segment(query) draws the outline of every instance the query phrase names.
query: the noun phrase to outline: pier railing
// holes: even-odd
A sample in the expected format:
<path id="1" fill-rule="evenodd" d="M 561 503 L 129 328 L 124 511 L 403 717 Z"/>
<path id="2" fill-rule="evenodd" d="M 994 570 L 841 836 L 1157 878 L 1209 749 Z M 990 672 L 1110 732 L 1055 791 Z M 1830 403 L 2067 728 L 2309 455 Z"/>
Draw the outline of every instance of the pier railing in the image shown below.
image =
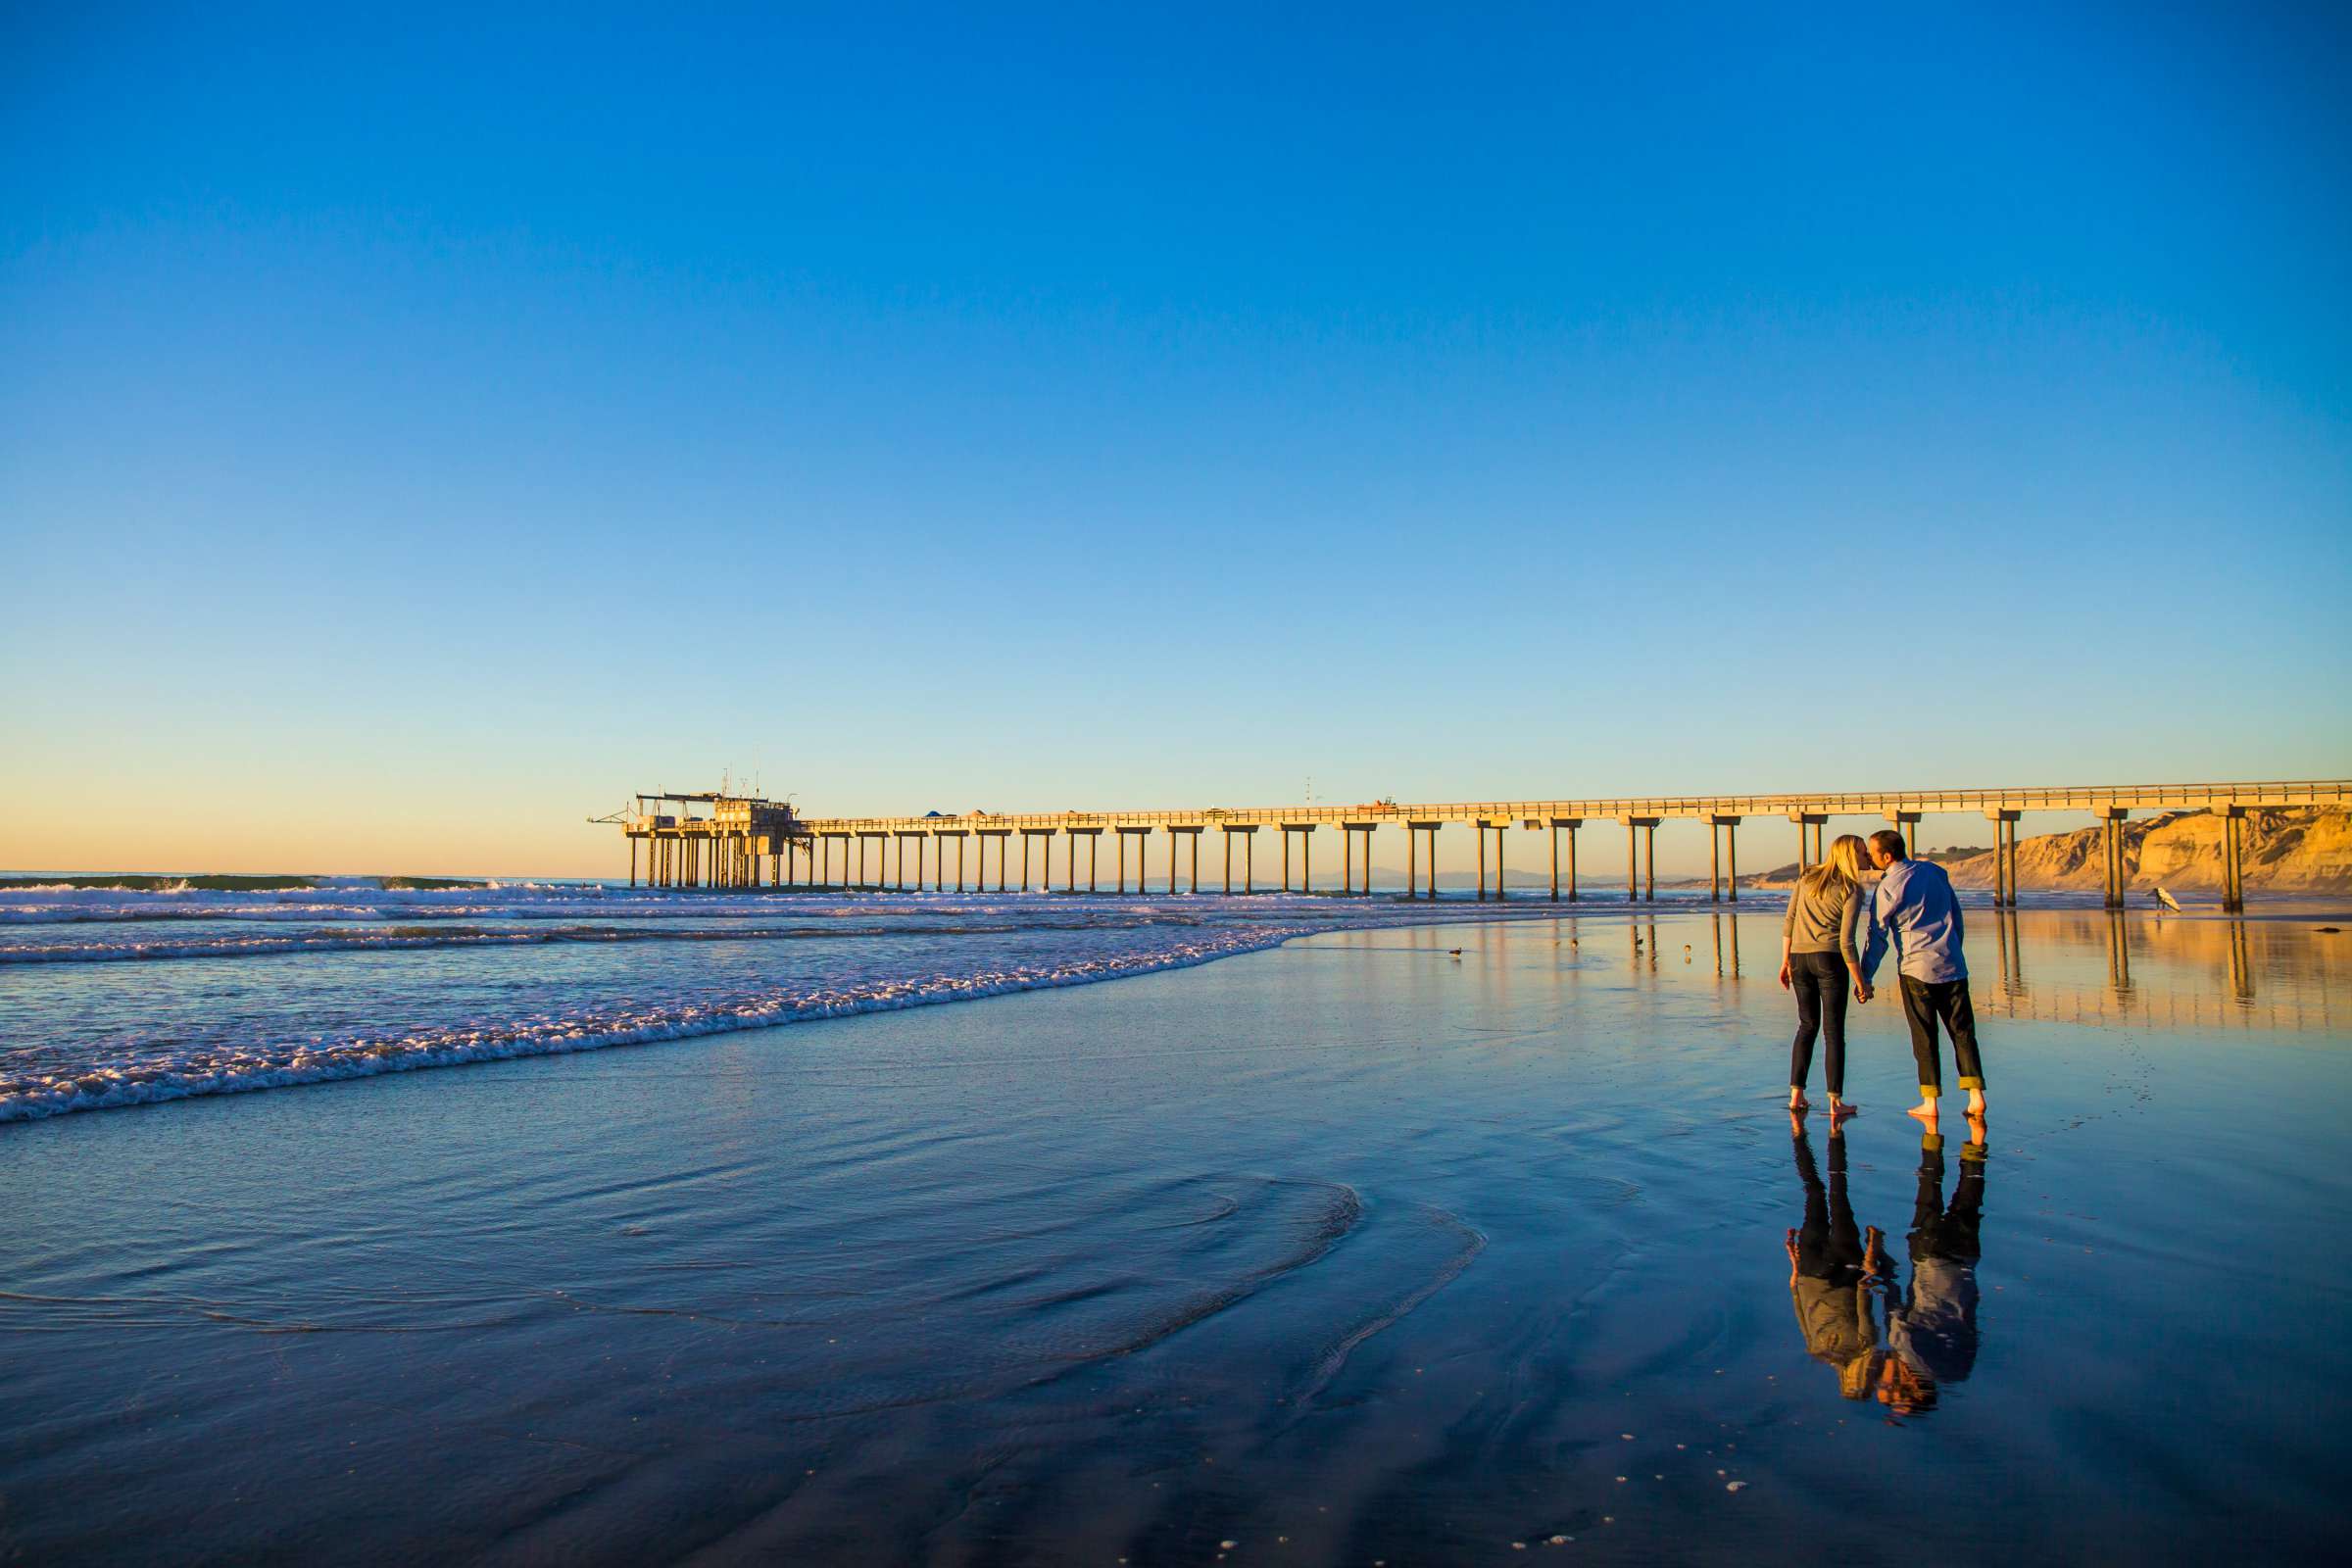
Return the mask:
<path id="1" fill-rule="evenodd" d="M 2352 780 L 2214 783 L 1764 793 L 1695 796 L 1669 796 L 1226 808 L 808 818 L 805 826 L 815 834 L 951 831 L 989 828 L 1264 825 L 1291 823 L 1513 820 L 1548 826 L 1548 820 L 1603 821 L 1637 817 L 1701 819 L 1710 816 L 1916 815 L 1968 812 L 2123 809 L 2132 811 L 2305 806 L 2352 807 Z"/>

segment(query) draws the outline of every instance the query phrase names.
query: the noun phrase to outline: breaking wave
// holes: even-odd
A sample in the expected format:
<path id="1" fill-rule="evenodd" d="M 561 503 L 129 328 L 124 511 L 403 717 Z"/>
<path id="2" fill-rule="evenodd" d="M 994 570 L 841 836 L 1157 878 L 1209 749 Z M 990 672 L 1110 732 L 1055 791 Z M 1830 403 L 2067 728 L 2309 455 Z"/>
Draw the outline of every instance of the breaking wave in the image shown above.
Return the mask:
<path id="1" fill-rule="evenodd" d="M 1148 953 L 912 978 L 887 979 L 807 991 L 779 989 L 705 1004 L 583 1012 L 573 1016 L 308 1043 L 191 1049 L 177 1055 L 52 1073 L 23 1072 L 0 1076 L 0 1122 L 470 1063 L 661 1042 L 1090 983 L 1205 963 L 1225 956 L 1270 948 L 1318 927 L 1288 925 L 1240 929 Z"/>
<path id="2" fill-rule="evenodd" d="M 1098 930 L 1110 928 L 1101 921 L 996 923 L 945 920 L 936 923 L 660 928 L 610 926 L 559 926 L 542 929 L 498 929 L 466 925 L 353 927 L 270 935 L 219 934 L 174 941 L 69 941 L 0 944 L 0 965 L 271 956 L 292 954 L 395 951 L 452 948 L 511 948 L 566 944 L 830 940 L 892 936 L 963 936 L 1056 930 Z"/>

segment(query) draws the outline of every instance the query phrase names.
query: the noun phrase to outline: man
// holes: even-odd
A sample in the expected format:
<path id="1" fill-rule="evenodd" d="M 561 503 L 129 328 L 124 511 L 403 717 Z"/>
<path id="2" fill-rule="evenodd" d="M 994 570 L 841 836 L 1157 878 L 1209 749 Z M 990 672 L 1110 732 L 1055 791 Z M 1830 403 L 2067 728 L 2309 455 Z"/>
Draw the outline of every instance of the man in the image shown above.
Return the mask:
<path id="1" fill-rule="evenodd" d="M 1908 1113 L 1933 1127 L 1937 1122 L 1941 1081 L 1937 1022 L 1951 1037 L 1959 1086 L 1969 1093 L 1968 1113 L 1972 1118 L 1984 1114 L 1984 1082 L 1962 951 L 1962 911 L 1947 874 L 1937 865 L 1909 858 L 1899 833 L 1883 830 L 1871 835 L 1866 844 L 1872 860 L 1883 874 L 1872 905 L 1872 925 L 1862 971 L 1868 981 L 1890 944 L 1896 952 L 1904 1010 L 1912 1039 L 1922 1102 Z"/>
<path id="2" fill-rule="evenodd" d="M 1887 1336 L 1892 1353 L 1882 1367 L 1879 1399 L 1899 1414 L 1917 1414 L 1934 1407 L 1938 1387 L 1967 1379 L 1977 1355 L 1979 1288 L 1975 1271 L 1981 1255 L 1980 1234 L 1984 1188 L 1985 1135 L 1983 1118 L 1970 1118 L 1970 1141 L 1960 1152 L 1960 1179 L 1948 1210 L 1941 1201 L 1944 1171 L 1941 1135 L 1930 1130 L 1923 1138 L 1912 1229 L 1909 1238 L 1912 1272 L 1909 1290 L 1887 1301 Z"/>

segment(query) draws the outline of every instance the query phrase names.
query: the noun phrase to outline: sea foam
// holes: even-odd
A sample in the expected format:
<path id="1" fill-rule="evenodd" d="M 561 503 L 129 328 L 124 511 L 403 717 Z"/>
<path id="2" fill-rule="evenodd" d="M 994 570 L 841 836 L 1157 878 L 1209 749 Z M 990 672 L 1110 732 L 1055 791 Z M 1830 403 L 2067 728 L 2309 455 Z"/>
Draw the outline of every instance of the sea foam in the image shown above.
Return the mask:
<path id="1" fill-rule="evenodd" d="M 389 890 L 354 883 L 271 892 L 10 889 L 0 895 L 0 1121 L 493 1060 L 675 1040 L 1089 983 L 1203 963 L 1317 931 L 1555 914 L 1549 905 L 1487 906 L 1292 896 L 673 893 L 543 884 L 486 889 Z"/>

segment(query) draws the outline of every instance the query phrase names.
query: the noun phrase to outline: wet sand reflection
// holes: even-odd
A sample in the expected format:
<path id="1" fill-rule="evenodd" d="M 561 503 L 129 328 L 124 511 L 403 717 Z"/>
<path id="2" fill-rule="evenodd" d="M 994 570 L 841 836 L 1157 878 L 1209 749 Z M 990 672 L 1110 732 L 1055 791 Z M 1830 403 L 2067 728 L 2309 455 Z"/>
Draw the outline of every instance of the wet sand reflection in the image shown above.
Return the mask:
<path id="1" fill-rule="evenodd" d="M 1819 1173 L 1805 1117 L 1791 1112 L 1792 1151 L 1803 1194 L 1803 1223 L 1785 1232 L 1784 1244 L 1790 1267 L 1788 1287 L 1807 1355 L 1833 1370 L 1840 1397 L 1857 1401 L 1873 1398 L 1896 1416 L 1921 1416 L 1936 1408 L 1942 1389 L 1968 1380 L 1978 1359 L 1981 1240 L 1987 1152 L 1983 1122 L 1975 1121 L 1959 1155 L 1960 1175 L 1948 1206 L 1944 1200 L 1945 1160 L 1942 1137 L 1933 1132 L 1922 1135 L 1913 1216 L 1907 1237 L 1908 1282 L 1886 1256 L 1881 1228 L 1858 1224 L 1848 1194 L 1846 1142 L 1841 1125 L 1829 1129 L 1829 1173 L 1826 1185 Z"/>

